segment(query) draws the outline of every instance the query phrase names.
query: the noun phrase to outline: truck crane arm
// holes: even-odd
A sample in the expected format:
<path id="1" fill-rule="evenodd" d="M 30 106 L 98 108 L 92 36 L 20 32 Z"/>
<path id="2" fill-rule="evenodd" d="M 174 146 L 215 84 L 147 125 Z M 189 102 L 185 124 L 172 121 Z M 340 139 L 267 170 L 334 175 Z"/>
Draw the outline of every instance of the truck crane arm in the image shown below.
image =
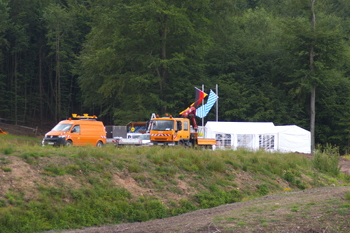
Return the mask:
<path id="1" fill-rule="evenodd" d="M 198 128 L 198 126 L 196 122 L 195 115 L 196 117 L 196 109 L 193 105 L 191 106 L 180 114 L 184 117 L 190 118 L 189 119 L 194 130 L 197 132 Z"/>

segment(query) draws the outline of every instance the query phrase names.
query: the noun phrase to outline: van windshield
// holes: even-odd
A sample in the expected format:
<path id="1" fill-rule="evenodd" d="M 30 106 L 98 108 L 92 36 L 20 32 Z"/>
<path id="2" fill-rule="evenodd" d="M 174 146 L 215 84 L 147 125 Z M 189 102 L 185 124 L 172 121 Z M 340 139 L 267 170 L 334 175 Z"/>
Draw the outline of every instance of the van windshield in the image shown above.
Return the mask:
<path id="1" fill-rule="evenodd" d="M 72 125 L 73 124 L 59 124 L 55 126 L 51 131 L 69 131 Z"/>
<path id="2" fill-rule="evenodd" d="M 150 140 L 150 135 L 148 134 L 144 134 L 140 136 L 140 139 L 143 140 Z"/>
<path id="3" fill-rule="evenodd" d="M 174 121 L 170 120 L 155 120 L 153 121 L 152 130 L 161 131 L 168 131 L 173 130 L 174 126 Z"/>

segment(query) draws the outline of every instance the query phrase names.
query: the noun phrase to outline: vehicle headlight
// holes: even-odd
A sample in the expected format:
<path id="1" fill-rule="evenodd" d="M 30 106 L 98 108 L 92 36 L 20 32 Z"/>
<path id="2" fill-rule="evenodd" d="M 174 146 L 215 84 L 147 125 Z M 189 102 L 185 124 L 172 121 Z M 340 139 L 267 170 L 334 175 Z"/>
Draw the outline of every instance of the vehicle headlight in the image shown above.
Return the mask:
<path id="1" fill-rule="evenodd" d="M 59 135 L 58 138 L 66 138 L 68 136 L 66 135 Z"/>

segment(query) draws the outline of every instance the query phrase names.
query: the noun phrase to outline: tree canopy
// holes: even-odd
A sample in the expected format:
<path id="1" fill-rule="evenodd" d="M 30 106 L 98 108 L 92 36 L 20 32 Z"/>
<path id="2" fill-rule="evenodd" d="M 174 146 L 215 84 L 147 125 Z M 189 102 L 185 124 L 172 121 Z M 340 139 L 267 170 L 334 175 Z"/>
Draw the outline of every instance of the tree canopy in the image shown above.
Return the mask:
<path id="1" fill-rule="evenodd" d="M 310 1 L 298 0 L 241 0 L 237 1 L 223 0 L 175 0 L 171 1 L 159 0 L 113 0 L 86 1 L 80 0 L 57 1 L 47 0 L 30 2 L 0 0 L 0 88 L 1 118 L 18 123 L 40 126 L 54 124 L 57 120 L 68 117 L 72 113 L 86 113 L 98 115 L 106 124 L 124 125 L 131 121 L 146 121 L 153 112 L 160 114 L 167 113 L 176 115 L 192 103 L 195 95 L 194 88 L 204 86 L 207 93 L 218 84 L 219 92 L 219 121 L 273 121 L 276 125 L 295 124 L 310 130 L 313 101 L 315 112 L 315 141 L 321 144 L 329 143 L 340 146 L 345 154 L 349 147 L 350 84 L 349 47 L 350 18 L 348 14 L 350 2 L 342 0 L 313 0 L 313 17 L 310 10 Z M 215 120 L 215 110 L 211 110 L 205 120 Z M 312 27 L 312 16 L 316 21 Z M 310 96 L 315 95 L 314 101 Z"/>

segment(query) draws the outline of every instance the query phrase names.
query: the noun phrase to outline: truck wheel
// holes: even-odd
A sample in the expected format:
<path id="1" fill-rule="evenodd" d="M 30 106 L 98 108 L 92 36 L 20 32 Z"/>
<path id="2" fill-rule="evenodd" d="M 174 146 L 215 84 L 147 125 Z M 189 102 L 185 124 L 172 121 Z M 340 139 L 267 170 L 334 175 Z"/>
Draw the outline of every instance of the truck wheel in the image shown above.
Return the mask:
<path id="1" fill-rule="evenodd" d="M 67 140 L 65 146 L 67 147 L 71 147 L 73 144 L 74 143 L 70 140 Z"/>
<path id="2" fill-rule="evenodd" d="M 183 140 L 179 140 L 181 141 L 178 141 L 178 145 L 184 147 L 186 146 L 186 144 Z"/>
<path id="3" fill-rule="evenodd" d="M 103 142 L 102 141 L 98 141 L 96 145 L 96 147 L 102 147 L 103 146 Z"/>

